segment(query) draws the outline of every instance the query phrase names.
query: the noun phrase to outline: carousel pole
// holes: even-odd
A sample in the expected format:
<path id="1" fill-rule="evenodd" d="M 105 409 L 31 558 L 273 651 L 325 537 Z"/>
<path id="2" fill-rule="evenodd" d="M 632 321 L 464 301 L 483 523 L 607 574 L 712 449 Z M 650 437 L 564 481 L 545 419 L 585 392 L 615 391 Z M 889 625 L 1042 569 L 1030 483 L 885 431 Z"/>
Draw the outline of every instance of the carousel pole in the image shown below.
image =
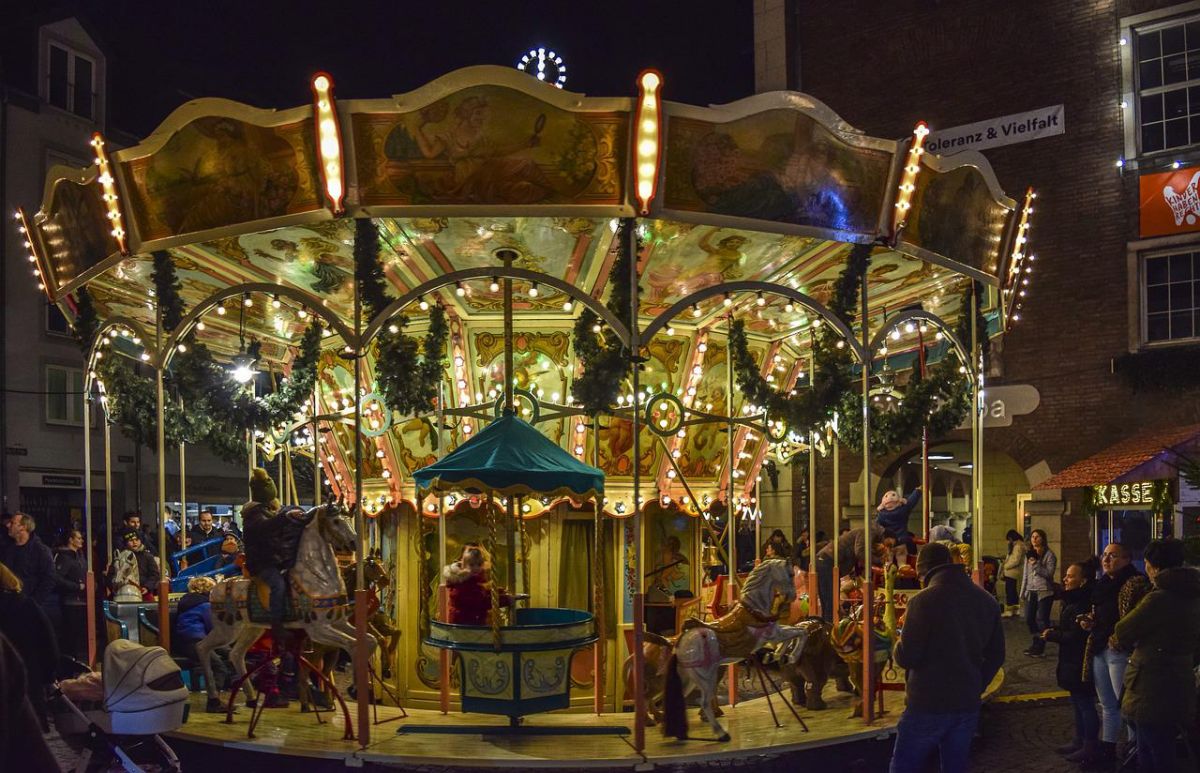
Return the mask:
<path id="1" fill-rule="evenodd" d="M 354 607 L 355 649 L 353 661 L 357 700 L 357 719 L 359 745 L 364 748 L 370 744 L 370 708 L 372 701 L 368 670 L 367 629 L 367 616 L 368 594 L 365 581 L 365 513 L 363 505 L 362 438 L 360 433 L 362 412 L 361 359 L 363 352 L 361 337 L 362 307 L 360 282 L 356 281 L 354 287 L 354 349 L 352 353 L 354 368 L 353 376 L 354 400 L 354 430 L 353 434 L 355 474 L 355 528 L 357 536 L 356 545 L 356 583 L 354 597 Z"/>
<path id="2" fill-rule="evenodd" d="M 737 597 L 738 569 L 738 560 L 736 544 L 740 515 L 735 509 L 735 480 L 736 458 L 735 444 L 736 426 L 733 414 L 734 381 L 733 368 L 732 333 L 733 316 L 731 311 L 726 318 L 728 327 L 726 352 L 727 368 L 727 387 L 726 410 L 728 416 L 727 433 L 728 474 L 727 505 L 727 547 L 729 562 L 727 569 L 729 578 L 726 601 L 731 609 Z M 727 686 L 729 706 L 736 706 L 738 697 L 737 688 L 737 664 L 729 664 L 727 671 Z"/>
<path id="3" fill-rule="evenodd" d="M 515 415 L 514 389 L 513 312 L 512 279 L 507 277 L 503 280 L 503 322 L 504 344 L 504 412 Z M 507 543 L 507 586 L 511 591 L 516 592 L 516 553 L 514 519 L 516 495 L 505 496 L 506 508 L 505 535 Z M 510 251 L 506 251 L 504 259 L 505 269 L 511 268 L 512 256 Z"/>
<path id="4" fill-rule="evenodd" d="M 604 711 L 605 694 L 604 665 L 607 645 L 603 585 L 604 568 L 603 561 L 603 496 L 598 494 L 593 497 L 594 515 L 593 576 L 593 597 L 594 617 L 598 638 L 593 651 L 594 712 L 599 715 Z M 599 413 L 592 415 L 592 434 L 593 466 L 600 469 L 599 438 Z"/>
<path id="5" fill-rule="evenodd" d="M 833 502 L 832 525 L 830 535 L 833 546 L 832 589 L 831 597 L 833 608 L 830 612 L 832 621 L 836 624 L 839 616 L 840 604 L 839 540 L 840 534 L 840 440 L 835 427 L 833 438 L 832 460 L 833 464 Z M 815 552 L 811 560 L 815 564 Z M 815 540 L 815 534 L 809 537 Z M 822 615 L 826 614 L 823 609 Z"/>
<path id="6" fill-rule="evenodd" d="M 320 409 L 320 381 L 319 372 L 314 380 L 312 423 L 313 470 L 313 505 L 317 508 L 321 503 L 321 495 L 322 491 L 321 484 L 322 467 L 318 416 Z"/>
<path id="7" fill-rule="evenodd" d="M 93 541 L 92 470 L 91 436 L 92 428 L 92 396 L 89 388 L 83 396 L 84 404 L 84 493 L 85 497 L 84 518 L 86 560 L 85 595 L 87 635 L 87 661 L 89 665 L 95 663 L 97 654 L 96 627 L 96 586 L 93 555 Z"/>
<path id="8" fill-rule="evenodd" d="M 444 648 L 438 648 L 439 658 L 439 708 L 443 714 L 448 714 L 450 707 L 450 684 L 451 652 Z M 444 497 L 438 492 L 437 497 L 438 521 L 438 559 L 435 566 L 442 566 L 446 563 L 447 531 Z M 445 381 L 439 378 L 438 387 L 437 437 L 439 461 L 444 455 L 444 437 Z M 448 590 L 445 582 L 439 582 L 438 589 L 436 614 L 441 622 L 448 622 Z M 418 539 L 423 542 L 421 520 L 424 516 L 421 509 L 422 505 L 419 500 L 416 515 L 417 519 Z M 422 588 L 420 593 L 428 593 L 428 588 Z M 421 546 L 422 557 L 425 545 Z"/>
<path id="9" fill-rule="evenodd" d="M 971 318 L 971 361 L 968 372 L 972 375 L 973 404 L 972 491 L 971 523 L 972 527 L 971 552 L 971 566 L 974 580 L 982 587 L 983 575 L 979 546 L 982 540 L 982 479 L 983 421 L 982 409 L 983 393 L 982 384 L 983 374 L 980 358 L 980 332 L 977 323 L 979 309 L 978 284 L 972 283 L 970 310 Z"/>
<path id="10" fill-rule="evenodd" d="M 871 495 L 870 443 L 870 410 L 869 393 L 871 373 L 871 363 L 868 296 L 868 281 L 864 275 L 861 287 L 860 309 L 862 342 L 864 354 L 862 366 L 862 435 L 863 487 L 864 571 L 862 590 L 863 681 L 861 689 L 863 705 L 863 719 L 866 724 L 871 724 L 874 719 L 873 643 L 874 633 L 872 608 L 873 604 L 872 571 L 873 548 L 869 510 Z"/>
<path id="11" fill-rule="evenodd" d="M 809 557 L 807 575 L 807 586 L 809 597 L 809 615 L 816 614 L 818 594 L 815 564 L 816 552 L 816 511 L 817 505 L 816 482 L 816 467 L 817 457 L 815 448 L 817 436 L 815 431 L 811 434 L 808 473 L 808 505 Z"/>
<path id="12" fill-rule="evenodd" d="M 111 560 L 113 554 L 112 535 L 113 530 L 112 523 L 112 480 L 111 449 L 111 425 L 106 411 L 104 425 L 104 448 L 105 470 L 105 501 L 106 563 Z"/>
<path id="13" fill-rule="evenodd" d="M 922 428 L 921 454 L 922 458 L 921 468 L 922 534 L 927 541 L 930 527 L 931 501 L 929 487 L 929 430 L 927 421 Z M 926 353 L 923 338 L 923 333 L 918 330 L 919 354 L 919 370 L 923 380 L 926 376 Z"/>
<path id="14" fill-rule="evenodd" d="M 179 444 L 179 485 L 181 508 L 180 519 L 180 550 L 184 549 L 184 538 L 187 532 L 186 463 L 186 444 L 181 436 Z M 184 406 L 182 396 L 178 397 L 178 402 L 182 416 Z"/>
<path id="15" fill-rule="evenodd" d="M 170 628 L 169 619 L 169 597 L 170 585 L 168 577 L 167 550 L 165 519 L 166 474 L 165 469 L 165 414 L 164 381 L 165 356 L 162 348 L 163 338 L 162 312 L 160 303 L 156 303 L 156 327 L 155 340 L 156 358 L 154 364 L 156 383 L 156 410 L 157 432 L 156 454 L 157 460 L 157 487 L 159 516 L 158 520 L 160 577 L 158 599 L 158 615 L 160 646 L 169 651 Z"/>
<path id="16" fill-rule="evenodd" d="M 640 416 L 638 394 L 640 389 L 641 347 L 638 317 L 639 299 L 636 221 L 632 218 L 624 218 L 621 233 L 624 240 L 623 249 L 628 251 L 630 267 L 630 288 L 631 306 L 629 310 L 630 354 L 632 369 L 632 386 L 634 397 L 634 409 L 631 414 L 632 434 L 632 480 L 635 527 L 637 546 L 634 552 L 633 575 L 638 578 L 633 599 L 634 625 L 633 640 L 634 739 L 634 750 L 641 753 L 645 747 L 645 722 L 646 702 L 644 678 L 645 655 L 644 650 L 644 595 L 641 585 L 643 575 L 640 538 L 643 530 L 644 515 L 641 506 L 640 485 Z"/>

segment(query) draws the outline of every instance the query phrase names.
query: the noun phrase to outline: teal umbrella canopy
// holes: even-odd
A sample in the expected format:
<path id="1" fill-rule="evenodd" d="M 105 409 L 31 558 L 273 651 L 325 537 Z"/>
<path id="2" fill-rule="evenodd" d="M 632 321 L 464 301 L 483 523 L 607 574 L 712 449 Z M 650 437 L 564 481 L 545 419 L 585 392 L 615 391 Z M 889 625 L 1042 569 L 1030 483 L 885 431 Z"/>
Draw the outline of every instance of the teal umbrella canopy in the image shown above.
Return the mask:
<path id="1" fill-rule="evenodd" d="M 605 475 L 602 471 L 577 460 L 528 423 L 507 412 L 443 459 L 412 474 L 420 494 L 461 491 L 520 496 L 568 496 L 580 499 L 603 496 Z"/>

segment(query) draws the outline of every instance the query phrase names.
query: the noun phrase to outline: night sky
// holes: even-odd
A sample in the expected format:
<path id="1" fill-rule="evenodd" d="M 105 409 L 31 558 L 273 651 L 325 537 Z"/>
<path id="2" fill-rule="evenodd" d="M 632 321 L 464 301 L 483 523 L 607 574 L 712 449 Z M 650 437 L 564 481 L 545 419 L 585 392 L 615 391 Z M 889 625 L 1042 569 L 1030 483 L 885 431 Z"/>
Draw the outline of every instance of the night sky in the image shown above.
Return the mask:
<path id="1" fill-rule="evenodd" d="M 752 0 L 617 0 L 580 2 L 447 0 L 443 2 L 336 2 L 229 0 L 109 0 L 74 4 L 84 9 L 109 56 L 110 120 L 115 127 L 144 137 L 172 110 L 190 98 L 220 96 L 263 107 L 293 107 L 310 101 L 308 78 L 321 68 L 334 76 L 339 98 L 378 98 L 409 91 L 451 70 L 480 63 L 513 66 L 521 53 L 539 45 L 551 46 L 565 58 L 569 77 L 566 89 L 596 96 L 633 96 L 637 72 L 651 66 L 664 72 L 666 99 L 704 105 L 727 102 L 753 93 Z"/>

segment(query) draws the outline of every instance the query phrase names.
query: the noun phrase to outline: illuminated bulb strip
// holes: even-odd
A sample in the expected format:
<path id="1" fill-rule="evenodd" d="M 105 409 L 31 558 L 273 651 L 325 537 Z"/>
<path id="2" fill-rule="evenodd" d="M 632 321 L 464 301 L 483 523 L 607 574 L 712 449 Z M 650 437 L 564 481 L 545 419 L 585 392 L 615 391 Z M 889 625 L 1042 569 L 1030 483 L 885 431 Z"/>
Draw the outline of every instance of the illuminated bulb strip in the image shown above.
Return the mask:
<path id="1" fill-rule="evenodd" d="M 326 197 L 334 214 L 339 215 L 344 212 L 343 202 L 345 193 L 344 174 L 344 158 L 339 119 L 336 111 L 332 78 L 327 73 L 319 72 L 313 78 L 311 84 L 314 100 L 314 121 L 316 128 L 318 158 L 320 162 L 321 179 L 324 185 Z"/>
<path id="2" fill-rule="evenodd" d="M 897 195 L 893 220 L 893 236 L 899 233 L 905 224 L 908 212 L 911 207 L 911 200 L 915 190 L 915 182 L 920 169 L 920 158 L 924 153 L 924 147 L 925 140 L 930 131 L 926 123 L 922 121 L 917 124 L 913 132 L 914 137 L 911 143 L 902 173 Z"/>
<path id="3" fill-rule="evenodd" d="M 1026 192 L 1010 259 L 1008 274 L 1005 278 L 1002 303 L 1005 313 L 1004 318 L 1005 330 L 1010 329 L 1013 322 L 1019 320 L 1019 313 L 1029 280 L 1029 275 L 1032 271 L 1033 256 L 1029 254 L 1027 248 L 1029 237 L 1031 216 L 1033 212 L 1033 201 L 1038 195 L 1030 186 Z"/>
<path id="4" fill-rule="evenodd" d="M 107 216 L 112 227 L 110 233 L 117 243 L 121 254 L 129 255 L 125 229 L 111 165 L 104 147 L 105 143 L 101 134 L 97 131 L 92 137 L 90 143 L 95 153 L 94 159 L 99 171 L 97 180 L 103 189 L 102 197 L 107 209 Z"/>
<path id="5" fill-rule="evenodd" d="M 647 69 L 638 78 L 639 97 L 635 113 L 634 147 L 636 192 L 640 214 L 645 215 L 649 213 L 650 205 L 657 191 L 658 172 L 661 161 L 661 95 L 662 75 L 656 71 Z"/>
<path id="6" fill-rule="evenodd" d="M 13 215 L 18 223 L 18 230 L 27 253 L 28 262 L 34 265 L 31 270 L 37 282 L 38 289 L 44 292 L 48 300 L 53 302 L 54 298 L 50 286 L 49 278 L 46 273 L 45 264 L 38 253 L 36 247 L 36 242 L 23 208 L 18 207 Z"/>

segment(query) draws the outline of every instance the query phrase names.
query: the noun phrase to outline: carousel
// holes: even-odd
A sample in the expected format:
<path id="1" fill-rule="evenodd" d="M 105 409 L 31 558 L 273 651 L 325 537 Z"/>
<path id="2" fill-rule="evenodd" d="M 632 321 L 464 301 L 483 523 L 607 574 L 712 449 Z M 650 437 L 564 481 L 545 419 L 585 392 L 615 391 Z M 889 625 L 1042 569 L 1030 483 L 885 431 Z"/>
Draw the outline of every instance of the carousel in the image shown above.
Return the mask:
<path id="1" fill-rule="evenodd" d="M 90 169 L 52 168 L 38 211 L 17 210 L 37 287 L 72 320 L 87 366 L 87 398 L 104 406 L 104 452 L 94 452 L 85 432 L 85 466 L 108 468 L 113 429 L 157 452 L 159 501 L 186 501 L 186 455 L 201 446 L 232 464 L 269 470 L 283 504 L 347 503 L 350 518 L 327 505 L 318 519 L 332 536 L 344 520 L 354 533 L 348 591 L 311 599 L 293 578 L 304 614 L 341 617 L 354 664 L 357 707 L 342 717 L 265 711 L 253 742 L 236 714 L 209 715 L 199 694 L 179 738 L 283 753 L 400 763 L 553 765 L 565 756 L 613 763 L 758 754 L 879 736 L 897 721 L 900 697 L 883 707 L 879 637 L 896 633 L 895 595 L 865 571 L 847 604 L 834 581 L 834 630 L 799 630 L 817 608 L 816 573 L 793 576 L 790 563 L 738 550 L 738 533 L 756 527 L 762 479 L 787 464 L 808 465 L 810 534 L 819 508 L 841 514 L 841 502 L 816 502 L 816 457 L 832 457 L 835 493 L 843 455 L 865 470 L 903 444 L 969 432 L 974 534 L 980 534 L 982 394 L 988 343 L 1017 320 L 1034 258 L 1027 250 L 1033 191 L 1019 204 L 1002 193 L 985 158 L 971 151 L 943 158 L 924 151 L 925 124 L 902 140 L 867 137 L 808 95 L 777 91 L 710 108 L 665 102 L 662 74 L 644 71 L 632 97 L 598 98 L 567 92 L 512 69 L 474 66 L 392 98 L 337 101 L 331 75 L 313 76 L 311 104 L 272 111 L 214 98 L 187 102 L 139 145 L 114 150 L 97 134 Z M 765 681 L 760 698 L 738 695 L 758 668 L 741 653 L 748 634 L 757 646 L 802 649 L 824 641 L 852 667 L 862 722 L 845 723 L 845 711 L 807 709 L 806 723 L 780 722 Z M 724 725 L 708 715 L 715 738 L 685 747 L 658 732 L 663 652 L 739 613 L 752 627 L 720 642 Z M 474 545 L 490 554 L 491 608 L 481 625 L 455 625 L 444 570 Z M 534 725 L 600 733 L 565 745 L 522 733 Z M 168 646 L 171 580 L 164 576 L 155 619 Z M 426 731 L 467 732 L 450 752 Z M 862 476 L 861 503 L 876 499 L 870 474 Z M 167 467 L 178 464 L 178 491 L 168 491 Z"/>

